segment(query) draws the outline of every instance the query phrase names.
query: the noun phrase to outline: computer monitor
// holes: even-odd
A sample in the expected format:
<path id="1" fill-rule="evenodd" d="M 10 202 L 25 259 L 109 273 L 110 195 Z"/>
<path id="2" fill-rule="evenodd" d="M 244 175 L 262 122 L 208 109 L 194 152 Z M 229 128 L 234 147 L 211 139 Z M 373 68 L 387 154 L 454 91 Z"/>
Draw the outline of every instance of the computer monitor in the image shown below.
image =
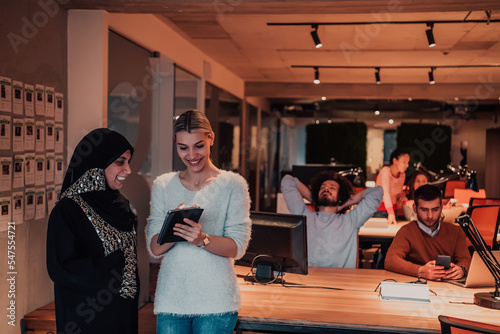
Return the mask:
<path id="1" fill-rule="evenodd" d="M 283 214 L 260 212 L 251 212 L 250 217 L 252 221 L 252 236 L 247 250 L 244 256 L 235 263 L 239 265 L 251 266 L 255 271 L 254 276 L 250 277 L 249 281 L 266 282 L 281 282 L 280 277 L 286 272 L 307 275 L 308 271 L 307 238 L 306 217 L 301 215 Z M 276 278 L 274 272 L 278 273 Z"/>

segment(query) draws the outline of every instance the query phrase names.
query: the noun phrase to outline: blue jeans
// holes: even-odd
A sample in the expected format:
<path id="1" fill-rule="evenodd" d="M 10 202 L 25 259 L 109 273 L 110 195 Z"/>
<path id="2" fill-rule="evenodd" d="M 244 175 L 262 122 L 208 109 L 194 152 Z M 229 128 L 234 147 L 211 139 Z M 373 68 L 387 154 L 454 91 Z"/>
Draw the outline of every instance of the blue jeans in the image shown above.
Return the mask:
<path id="1" fill-rule="evenodd" d="M 236 325 L 238 314 L 237 312 L 232 312 L 213 315 L 188 316 L 159 313 L 157 316 L 157 326 L 156 333 L 159 334 L 222 334 L 231 334 L 233 331 Z"/>

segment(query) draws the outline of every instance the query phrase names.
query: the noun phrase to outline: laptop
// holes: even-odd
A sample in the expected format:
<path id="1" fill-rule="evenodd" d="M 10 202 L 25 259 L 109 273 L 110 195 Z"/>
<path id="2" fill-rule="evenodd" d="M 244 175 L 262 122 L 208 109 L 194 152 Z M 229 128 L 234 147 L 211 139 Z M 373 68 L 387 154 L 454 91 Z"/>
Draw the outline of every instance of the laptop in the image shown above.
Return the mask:
<path id="1" fill-rule="evenodd" d="M 457 280 L 447 280 L 446 282 L 463 287 L 467 288 L 486 287 L 495 287 L 495 281 L 492 275 L 486 266 L 477 252 L 474 252 L 471 262 L 468 274 L 467 276 Z M 500 264 L 500 251 L 492 251 L 493 255 L 497 260 Z"/>

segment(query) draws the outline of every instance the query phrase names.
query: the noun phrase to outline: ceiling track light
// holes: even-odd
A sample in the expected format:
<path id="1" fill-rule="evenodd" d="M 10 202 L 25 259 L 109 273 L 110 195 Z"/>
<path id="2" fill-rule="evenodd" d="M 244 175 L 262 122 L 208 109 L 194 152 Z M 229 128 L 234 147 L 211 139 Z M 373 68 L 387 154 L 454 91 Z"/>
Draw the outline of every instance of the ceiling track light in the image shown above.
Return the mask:
<path id="1" fill-rule="evenodd" d="M 430 21 L 426 20 L 398 21 L 393 20 L 384 21 L 383 24 L 386 25 L 390 24 L 393 25 L 409 25 L 425 24 L 429 27 L 426 31 L 429 47 L 433 47 L 436 45 L 433 34 L 433 28 L 434 24 L 469 24 L 484 23 L 487 25 L 494 23 L 500 23 L 500 19 L 493 19 L 491 10 L 484 11 L 487 19 L 469 20 L 468 17 L 472 12 L 470 11 L 464 19 L 460 20 L 434 20 Z M 267 22 L 267 26 L 311 26 L 314 30 L 310 32 L 317 48 L 320 48 L 322 45 L 319 39 L 317 32 L 319 26 L 340 26 L 363 25 L 373 25 L 378 26 L 382 23 L 378 20 L 374 21 L 341 22 Z"/>
<path id="2" fill-rule="evenodd" d="M 430 28 L 425 31 L 426 33 L 427 39 L 429 47 L 433 47 L 436 46 L 435 40 L 434 38 L 433 31 L 434 23 L 429 23 L 429 22 L 425 24 Z"/>
<path id="3" fill-rule="evenodd" d="M 319 71 L 318 67 L 314 67 L 315 72 L 314 75 L 314 84 L 318 84 L 320 83 L 319 76 Z"/>
<path id="4" fill-rule="evenodd" d="M 433 85 L 434 83 L 435 85 L 434 74 L 433 76 L 434 68 L 435 67 L 431 67 L 431 71 L 429 73 L 428 71 L 429 80 L 429 84 Z"/>
<path id="5" fill-rule="evenodd" d="M 426 20 L 392 21 L 383 21 L 384 25 L 413 25 L 430 23 L 439 24 L 451 24 L 484 23 L 488 24 L 491 23 L 500 23 L 500 19 L 491 19 L 491 11 L 486 12 L 487 19 L 469 20 L 470 19 L 450 20 L 431 20 L 433 21 Z M 382 23 L 378 20 L 374 21 L 367 21 L 345 22 L 267 22 L 266 24 L 269 26 L 320 26 L 324 25 L 335 26 L 362 25 L 379 25 Z M 490 13 L 488 18 L 488 12 Z"/>
<path id="6" fill-rule="evenodd" d="M 381 84 L 380 73 L 380 67 L 376 67 L 375 70 L 376 71 L 375 74 L 376 84 Z"/>
<path id="7" fill-rule="evenodd" d="M 321 48 L 322 46 L 322 44 L 319 38 L 318 33 L 318 26 L 317 24 L 313 24 L 312 23 L 311 28 L 315 30 L 313 30 L 311 31 L 311 35 L 316 48 Z"/>
<path id="8" fill-rule="evenodd" d="M 432 66 L 428 65 L 403 66 L 383 66 L 375 67 L 375 77 L 377 81 L 377 85 L 380 81 L 380 74 L 379 76 L 380 69 L 422 69 L 430 67 L 431 71 L 429 73 L 428 71 L 429 81 L 430 84 L 435 84 L 433 72 L 438 68 L 500 68 L 500 64 L 480 64 L 476 65 L 440 65 Z M 314 84 L 320 84 L 319 75 L 319 68 L 332 69 L 374 69 L 373 65 L 371 66 L 345 66 L 323 65 L 291 65 L 290 68 L 313 68 L 315 71 Z"/>

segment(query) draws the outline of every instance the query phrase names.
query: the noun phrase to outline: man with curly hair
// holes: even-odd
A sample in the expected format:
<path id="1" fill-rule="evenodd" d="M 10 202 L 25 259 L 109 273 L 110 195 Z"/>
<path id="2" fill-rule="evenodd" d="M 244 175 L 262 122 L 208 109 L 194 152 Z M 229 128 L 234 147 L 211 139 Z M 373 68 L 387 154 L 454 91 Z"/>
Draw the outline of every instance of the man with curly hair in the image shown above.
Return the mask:
<path id="1" fill-rule="evenodd" d="M 381 204 L 383 193 L 382 187 L 378 186 L 354 194 L 354 189 L 348 179 L 331 170 L 324 170 L 315 175 L 312 179 L 310 188 L 290 175 L 286 175 L 281 182 L 281 190 L 290 213 L 307 216 L 308 261 L 310 266 L 349 268 L 356 268 L 357 246 L 357 236 L 359 229 L 373 214 Z M 315 211 L 310 210 L 305 203 L 304 198 L 310 201 Z"/>

